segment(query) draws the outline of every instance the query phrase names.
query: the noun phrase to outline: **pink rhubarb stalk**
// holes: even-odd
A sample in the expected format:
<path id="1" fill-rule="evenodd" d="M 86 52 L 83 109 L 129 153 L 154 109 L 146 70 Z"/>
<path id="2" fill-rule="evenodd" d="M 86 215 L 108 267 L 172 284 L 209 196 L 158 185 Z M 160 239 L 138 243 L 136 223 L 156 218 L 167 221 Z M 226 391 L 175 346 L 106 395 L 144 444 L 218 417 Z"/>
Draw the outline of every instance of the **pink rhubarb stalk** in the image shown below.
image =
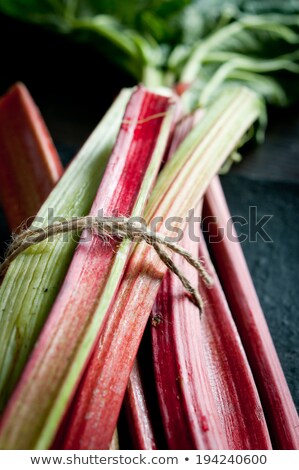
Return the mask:
<path id="1" fill-rule="evenodd" d="M 156 448 L 150 415 L 147 408 L 149 403 L 147 403 L 143 382 L 140 376 L 140 369 L 144 371 L 144 364 L 136 359 L 130 377 L 124 399 L 124 406 L 127 418 L 129 422 L 130 432 L 136 449 L 152 449 Z M 203 115 L 203 110 L 199 109 L 189 115 L 182 117 L 182 110 L 178 108 L 178 112 L 176 118 L 176 124 L 171 134 L 171 137 L 166 154 L 165 162 L 171 159 L 171 158 L 183 140 L 188 134 Z M 155 317 L 153 317 L 152 324 L 156 323 Z M 160 317 L 156 317 L 158 323 Z M 150 346 L 146 343 L 145 347 Z M 180 439 L 180 445 L 182 443 Z"/>
<path id="2" fill-rule="evenodd" d="M 164 431 L 169 449 L 220 449 L 227 448 L 227 443 L 218 416 L 205 365 L 204 344 L 202 329 L 198 308 L 190 301 L 181 285 L 173 274 L 168 272 L 164 278 L 156 299 L 151 315 L 151 330 L 153 362 L 159 404 L 163 422 Z M 175 263 L 193 283 L 198 284 L 198 273 L 177 256 L 173 256 Z M 198 256 L 198 243 L 190 240 L 187 227 L 182 243 L 184 247 L 195 256 Z"/>
<path id="3" fill-rule="evenodd" d="M 253 377 L 235 325 L 218 278 L 210 259 L 208 251 L 202 235 L 199 247 L 199 255 L 204 258 L 209 271 L 215 283 L 212 289 L 207 289 L 203 285 L 201 291 L 205 305 L 205 313 L 202 319 L 202 332 L 206 355 L 207 369 L 219 416 L 228 441 L 229 449 L 271 449 L 271 444 L 263 411 Z"/>
<path id="4" fill-rule="evenodd" d="M 0 197 L 10 228 L 14 230 L 39 210 L 42 204 L 62 174 L 63 168 L 48 131 L 42 118 L 26 87 L 20 83 L 16 83 L 0 100 L 0 163 L 1 167 L 0 178 Z"/>
<path id="5" fill-rule="evenodd" d="M 200 238 L 200 243 L 191 240 L 187 228 L 184 239 L 185 246 L 190 251 L 198 251 L 214 281 L 213 289 L 201 284 L 200 291 L 205 303 L 205 310 L 201 322 L 195 307 L 186 297 L 172 274 L 168 273 L 164 279 L 156 300 L 152 313 L 153 318 L 159 317 L 161 321 L 156 328 L 152 327 L 153 358 L 159 402 L 168 444 L 171 449 L 270 449 L 271 445 L 265 420 L 254 382 L 238 333 L 234 324 L 218 279 L 214 270 L 197 222 L 195 237 Z M 176 263 L 184 272 L 189 268 L 180 260 L 176 258 Z"/>
<path id="6" fill-rule="evenodd" d="M 144 329 L 166 269 L 152 248 L 144 245 L 137 246 L 130 260 L 113 306 L 110 311 L 102 334 L 78 389 L 68 429 L 65 434 L 64 448 L 81 449 L 106 449 L 111 440 L 136 354 Z M 156 216 L 163 217 L 185 217 L 190 209 L 195 206 L 205 191 L 212 177 L 234 148 L 241 137 L 258 115 L 257 103 L 252 100 L 253 96 L 241 89 L 231 95 L 229 91 L 224 95 L 207 111 L 197 127 L 192 131 L 178 149 L 171 161 L 164 166 L 148 205 L 145 216 L 148 223 Z M 159 231 L 165 234 L 169 234 L 165 227 L 160 226 Z M 93 417 L 92 423 L 88 418 Z"/>
<path id="7" fill-rule="evenodd" d="M 213 240 L 210 247 L 221 282 L 255 379 L 256 384 L 267 421 L 273 447 L 277 449 L 299 449 L 299 421 L 297 412 L 294 404 L 261 307 L 240 245 L 236 242 L 237 236 L 233 227 L 234 242 L 230 240 L 224 232 L 224 236 L 219 236 L 231 221 L 231 217 L 219 179 L 215 177 L 210 185 L 205 197 L 203 216 L 215 221 L 209 224 L 208 229 L 209 235 Z"/>
<path id="8" fill-rule="evenodd" d="M 0 443 L 2 448 L 44 448 L 50 445 L 94 343 L 99 333 L 103 319 L 120 281 L 130 250 L 130 243 L 126 241 L 122 243 L 112 240 L 107 244 L 94 234 L 83 233 L 82 237 L 67 274 L 66 278 L 19 383 L 5 411 L 1 424 Z M 127 107 L 119 135 L 90 213 L 93 217 L 103 210 L 105 216 L 116 215 L 128 216 L 141 214 L 151 188 L 157 174 L 166 145 L 172 117 L 171 97 L 151 93 L 140 86 L 133 94 Z"/>

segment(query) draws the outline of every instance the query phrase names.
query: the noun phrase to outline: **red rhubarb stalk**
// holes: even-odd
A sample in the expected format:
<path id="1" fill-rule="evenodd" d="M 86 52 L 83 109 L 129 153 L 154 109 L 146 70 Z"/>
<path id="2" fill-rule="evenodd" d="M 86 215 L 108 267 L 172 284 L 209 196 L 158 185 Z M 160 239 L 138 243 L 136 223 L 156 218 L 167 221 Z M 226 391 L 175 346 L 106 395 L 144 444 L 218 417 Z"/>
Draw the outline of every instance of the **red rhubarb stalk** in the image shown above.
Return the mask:
<path id="1" fill-rule="evenodd" d="M 299 449 L 299 421 L 297 412 L 294 404 L 259 301 L 240 245 L 237 241 L 237 234 L 232 226 L 233 241 L 228 238 L 224 230 L 224 236 L 220 235 L 223 231 L 231 222 L 231 217 L 219 179 L 215 177 L 206 193 L 203 216 L 215 221 L 209 224 L 208 228 L 209 236 L 213 238 L 210 248 L 214 258 L 217 271 L 244 347 L 249 363 L 251 367 L 267 421 L 273 447 L 277 449 Z"/>
<path id="2" fill-rule="evenodd" d="M 265 420 L 252 375 L 234 323 L 217 276 L 214 270 L 197 223 L 192 232 L 200 242 L 192 241 L 187 229 L 184 239 L 185 247 L 190 251 L 199 250 L 200 258 L 204 259 L 206 268 L 213 278 L 214 283 L 212 290 L 203 284 L 199 287 L 205 304 L 205 311 L 201 322 L 195 308 L 186 297 L 172 274 L 167 273 L 158 294 L 152 313 L 153 317 L 160 316 L 161 322 L 156 328 L 152 328 L 153 359 L 160 406 L 167 441 L 170 449 L 207 449 L 211 448 L 246 449 L 270 449 L 271 445 Z M 188 269 L 181 260 L 176 259 L 176 264 L 184 271 Z"/>
<path id="3" fill-rule="evenodd" d="M 241 247 L 236 241 L 236 233 L 233 232 L 234 242 L 218 237 L 231 219 L 219 179 L 215 177 L 211 183 L 205 196 L 204 214 L 210 222 L 214 218 L 214 223 L 209 224 L 208 229 L 215 242 L 210 245 L 217 264 L 217 270 L 223 274 L 221 280 L 228 297 L 228 301 L 233 314 L 240 335 L 256 382 L 268 424 L 273 444 L 279 448 L 298 448 L 298 416 L 283 373 L 251 279 Z M 195 123 L 200 117 L 200 111 L 194 116 L 186 116 L 177 126 L 170 151 L 174 151 L 183 137 L 194 127 Z M 238 442 L 236 432 L 230 432 L 230 441 Z M 272 395 L 272 409 L 268 399 L 262 397 Z M 280 401 L 280 413 L 275 414 Z M 264 378 L 271 377 L 272 385 Z M 244 316 L 244 306 L 249 315 Z M 221 293 L 220 298 L 224 298 Z M 276 424 L 272 424 L 274 419 Z"/>
<path id="4" fill-rule="evenodd" d="M 148 407 L 141 376 L 140 375 L 140 364 L 136 359 L 134 364 L 129 380 L 124 401 L 124 406 L 126 414 L 128 425 L 134 446 L 135 449 L 142 450 L 157 450 L 157 445 L 156 440 Z"/>
<path id="5" fill-rule="evenodd" d="M 140 375 L 140 369 L 144 370 L 144 364 L 136 359 L 131 373 L 123 403 L 130 429 L 130 433 L 136 449 L 152 449 L 157 448 L 156 446 L 151 418 L 147 408 L 149 404 L 146 399 L 146 395 L 143 382 Z M 180 144 L 203 115 L 203 110 L 199 109 L 189 115 L 182 117 L 182 110 L 177 106 L 177 116 L 175 116 L 177 122 L 171 134 L 171 138 L 169 143 L 164 162 L 170 160 Z M 153 316 L 152 324 L 159 323 L 159 315 L 156 320 Z M 142 342 L 148 339 L 143 337 Z M 145 348 L 149 346 L 146 342 Z M 153 384 L 154 392 L 155 388 Z"/>
<path id="6" fill-rule="evenodd" d="M 151 315 L 151 331 L 154 371 L 160 410 L 162 416 L 164 431 L 169 449 L 220 449 L 227 448 L 227 443 L 218 416 L 205 365 L 204 344 L 202 329 L 198 308 L 190 301 L 181 285 L 169 271 L 164 278 L 156 299 Z M 174 261 L 181 271 L 196 284 L 198 280 L 198 273 L 184 262 L 178 256 L 174 256 Z M 192 241 L 187 228 L 181 245 L 194 255 L 198 257 L 198 242 Z M 194 230 L 199 231 L 197 226 Z M 198 237 L 198 233 L 194 234 Z"/>
<path id="7" fill-rule="evenodd" d="M 121 244 L 111 239 L 108 245 L 97 236 L 84 233 L 75 254 L 63 285 L 51 311 L 48 319 L 14 394 L 9 402 L 1 424 L 0 441 L 2 448 L 44 448 L 50 445 L 100 329 L 102 321 L 119 283 L 130 251 L 130 245 L 127 240 Z M 141 214 L 157 174 L 166 145 L 172 117 L 171 97 L 152 93 L 140 86 L 133 94 L 128 104 L 120 131 L 106 170 L 90 213 L 93 217 L 103 210 L 105 216 L 117 215 L 128 216 Z M 30 427 L 30 433 L 24 431 Z"/>
<path id="8" fill-rule="evenodd" d="M 0 178 L 0 197 L 10 228 L 14 230 L 29 218 L 36 214 L 63 172 L 63 168 L 51 138 L 39 111 L 25 86 L 17 82 L 0 100 L 0 163 L 1 167 Z"/>
<path id="9" fill-rule="evenodd" d="M 75 398 L 76 405 L 73 410 L 68 431 L 65 436 L 64 448 L 81 449 L 105 449 L 109 444 L 115 427 L 128 380 L 142 335 L 160 285 L 166 271 L 165 267 L 150 247 L 139 244 L 132 255 L 113 306 L 110 310 L 103 332 L 82 380 Z M 211 179 L 233 149 L 243 133 L 255 119 L 257 110 L 253 105 L 252 98 L 240 91 L 231 95 L 229 91 L 224 95 L 207 111 L 199 124 L 188 136 L 178 149 L 171 161 L 167 163 L 160 174 L 154 191 L 148 204 L 145 217 L 148 222 L 156 216 L 163 217 L 185 217 L 188 212 L 201 198 Z M 169 234 L 164 226 L 158 228 L 162 233 Z M 86 419 L 90 416 L 94 417 L 92 423 Z"/>
<path id="10" fill-rule="evenodd" d="M 202 235 L 199 247 L 199 255 L 204 258 L 209 271 L 214 281 L 213 289 L 207 289 L 203 285 L 201 291 L 205 305 L 205 313 L 202 319 L 202 331 L 206 355 L 207 368 L 220 419 L 228 441 L 229 449 L 271 449 L 271 444 L 263 411 L 251 371 L 235 325 L 218 278 L 210 259 L 208 251 Z"/>
<path id="11" fill-rule="evenodd" d="M 226 397 L 226 406 L 218 407 L 219 419 L 226 436 L 222 440 L 222 447 L 240 449 L 270 448 L 269 438 L 264 419 L 251 414 L 252 408 L 261 409 L 260 403 L 249 367 L 221 287 L 206 250 L 203 245 L 199 250 L 205 250 L 205 261 L 207 269 L 214 275 L 214 287 L 211 291 L 202 284 L 201 288 L 208 298 L 207 306 L 209 321 L 200 322 L 198 315 L 192 314 L 194 307 L 187 300 L 173 276 L 169 272 L 163 281 L 152 312 L 152 317 L 160 316 L 161 322 L 160 328 L 152 328 L 153 359 L 160 406 L 169 447 L 173 449 L 180 448 L 202 448 L 200 428 L 200 409 L 205 406 L 211 411 L 205 414 L 212 416 L 205 420 L 215 423 L 213 412 L 213 389 L 216 403 L 220 404 L 219 393 Z M 169 159 L 183 139 L 203 116 L 203 110 L 198 110 L 195 114 L 184 117 L 177 125 L 170 150 Z M 198 250 L 198 244 L 185 237 L 184 242 L 188 247 L 188 251 Z M 232 357 L 232 365 L 237 363 L 240 373 L 236 378 L 228 368 Z M 205 364 L 203 346 L 213 350 L 213 354 Z M 222 318 L 226 328 L 217 328 L 217 317 Z M 222 347 L 228 337 L 232 340 L 228 350 Z M 176 263 L 183 271 L 188 268 L 177 258 Z M 210 348 L 209 338 L 213 338 L 216 331 L 218 336 Z M 211 378 L 211 384 L 207 385 L 205 380 L 209 371 Z M 251 395 L 244 395 L 244 386 L 251 391 Z M 237 424 L 232 430 L 232 416 Z M 202 233 L 196 233 L 195 236 L 202 238 Z M 210 372 L 217 368 L 219 374 Z M 202 387 L 206 387 L 206 393 L 202 393 Z M 212 431 L 207 423 L 206 431 Z M 200 232 L 197 223 L 196 230 Z M 206 445 L 211 445 L 207 439 Z M 246 396 L 245 403 L 242 399 Z"/>

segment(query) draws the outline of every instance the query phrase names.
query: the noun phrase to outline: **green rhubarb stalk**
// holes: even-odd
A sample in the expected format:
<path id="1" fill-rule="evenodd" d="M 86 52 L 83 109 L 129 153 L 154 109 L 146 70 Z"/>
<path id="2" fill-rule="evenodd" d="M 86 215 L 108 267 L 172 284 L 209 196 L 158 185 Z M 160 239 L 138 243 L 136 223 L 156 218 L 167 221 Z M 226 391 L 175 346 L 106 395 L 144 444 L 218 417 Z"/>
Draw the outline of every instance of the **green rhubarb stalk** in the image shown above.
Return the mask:
<path id="1" fill-rule="evenodd" d="M 62 283 L 76 246 L 76 239 L 69 236 L 67 242 L 62 235 L 49 242 L 44 242 L 35 247 L 29 249 L 12 263 L 4 279 L 0 289 L 0 345 L 0 410 L 3 408 L 18 379 Z M 54 222 L 56 217 L 62 217 L 68 219 L 75 216 L 83 216 L 88 213 L 102 177 L 119 129 L 126 104 L 132 91 L 123 90 L 117 99 L 80 151 L 39 211 L 33 223 L 34 227 L 45 226 Z"/>

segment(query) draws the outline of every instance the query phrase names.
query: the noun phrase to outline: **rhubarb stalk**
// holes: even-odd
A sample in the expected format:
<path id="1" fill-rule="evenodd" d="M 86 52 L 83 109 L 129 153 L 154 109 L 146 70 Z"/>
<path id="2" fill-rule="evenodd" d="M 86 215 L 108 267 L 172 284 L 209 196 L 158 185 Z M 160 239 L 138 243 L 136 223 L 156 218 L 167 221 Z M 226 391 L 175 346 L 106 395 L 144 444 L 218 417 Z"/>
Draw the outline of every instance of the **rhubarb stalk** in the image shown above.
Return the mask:
<path id="1" fill-rule="evenodd" d="M 45 448 L 51 444 L 82 370 L 99 333 L 102 321 L 120 282 L 130 251 L 130 242 L 127 240 L 121 243 L 111 240 L 108 244 L 95 234 L 88 239 L 89 234 L 84 232 L 56 301 L 18 386 L 9 403 L 3 417 L 0 438 L 1 446 L 5 448 Z M 122 125 L 107 168 L 91 210 L 90 215 L 95 217 L 102 209 L 105 216 L 140 216 L 156 177 L 164 154 L 172 121 L 173 109 L 171 95 L 158 95 L 139 86 L 133 94 L 127 106 Z M 27 427 L 30 422 L 30 433 L 24 432 Z M 43 397 L 42 401 L 38 400 L 39 395 Z"/>
<path id="2" fill-rule="evenodd" d="M 169 449 L 220 449 L 227 448 L 226 438 L 219 421 L 217 412 L 205 365 L 204 344 L 202 329 L 198 308 L 192 303 L 173 274 L 168 272 L 164 278 L 151 313 L 151 330 L 153 363 L 155 374 L 155 379 L 165 435 Z M 194 283 L 198 283 L 198 273 L 175 255 L 174 257 L 175 263 Z M 192 241 L 187 227 L 181 244 L 195 256 L 198 256 L 198 242 Z M 195 237 L 198 237 L 198 224 L 193 228 Z"/>
<path id="3" fill-rule="evenodd" d="M 0 162 L 1 166 L 0 179 L 0 197 L 10 228 L 14 230 L 29 218 L 35 215 L 63 173 L 63 167 L 44 122 L 26 87 L 20 83 L 16 83 L 0 100 Z"/>
<path id="4" fill-rule="evenodd" d="M 136 247 L 128 265 L 116 299 L 110 311 L 101 337 L 78 389 L 68 430 L 65 435 L 65 448 L 79 449 L 104 449 L 108 447 L 115 427 L 132 366 L 145 326 L 166 269 L 151 248 L 143 244 Z M 171 216 L 184 218 L 189 210 L 193 208 L 202 196 L 211 179 L 234 148 L 241 137 L 259 115 L 260 106 L 254 94 L 243 88 L 226 90 L 206 111 L 204 117 L 178 148 L 172 160 L 164 166 L 147 207 L 145 217 L 148 223 L 156 216 L 166 218 Z M 163 233 L 168 233 L 164 226 L 158 229 Z M 92 424 L 87 418 L 93 416 Z"/>
<path id="5" fill-rule="evenodd" d="M 214 220 L 206 227 L 211 240 L 210 247 L 225 294 L 231 310 L 249 362 L 261 400 L 267 421 L 273 447 L 279 449 L 299 449 L 299 421 L 297 412 L 294 404 L 261 307 L 255 289 L 240 245 L 237 241 L 237 235 L 232 225 L 233 242 L 227 237 L 225 230 L 231 222 L 231 217 L 219 179 L 215 176 L 205 196 L 204 210 L 203 214 L 209 221 Z"/>
<path id="6" fill-rule="evenodd" d="M 215 421 L 221 424 L 226 436 L 222 439 L 222 446 L 232 449 L 253 449 L 270 447 L 269 436 L 250 369 L 218 279 L 209 258 L 198 223 L 195 235 L 201 240 L 200 253 L 205 258 L 205 265 L 214 278 L 214 286 L 211 291 L 202 284 L 201 289 L 207 298 L 205 316 L 209 315 L 209 321 L 199 322 L 199 317 L 191 314 L 195 307 L 188 302 L 172 274 L 167 273 L 158 294 L 152 313 L 152 318 L 161 318 L 156 328 L 152 328 L 153 358 L 158 396 L 167 440 L 170 448 L 201 448 L 205 445 L 211 447 L 212 443 L 209 439 L 211 431 L 208 421 L 215 425 L 213 393 L 218 407 L 219 418 Z M 169 159 L 183 139 L 203 116 L 203 111 L 199 110 L 192 115 L 185 116 L 176 126 L 169 154 Z M 205 418 L 207 435 L 205 444 L 203 444 L 200 428 L 200 409 L 205 406 L 208 399 L 209 418 Z M 185 235 L 184 242 L 190 251 L 200 248 Z M 230 364 L 238 366 L 239 374 L 235 375 L 230 372 Z M 214 353 L 208 356 L 207 364 L 204 358 L 204 348 Z M 188 269 L 179 258 L 175 262 L 184 270 Z M 208 385 L 204 381 L 207 375 L 208 370 L 212 379 Z M 252 409 L 260 409 L 259 415 L 250 413 Z M 227 338 L 230 338 L 230 347 L 224 348 Z M 225 395 L 226 400 L 219 400 L 219 394 Z M 210 341 L 214 336 L 214 342 L 210 348 Z M 202 393 L 201 387 L 206 387 L 206 392 Z M 248 394 L 244 394 L 244 388 L 249 390 Z M 216 323 L 222 319 L 221 327 Z M 223 401 L 225 405 L 219 406 Z"/>
<path id="7" fill-rule="evenodd" d="M 205 260 L 205 266 L 214 281 L 212 290 L 202 284 L 200 289 L 205 305 L 205 311 L 201 322 L 193 306 L 184 294 L 171 273 L 167 273 L 160 289 L 151 316 L 160 316 L 162 323 L 152 330 L 153 357 L 159 401 L 167 440 L 171 449 L 185 448 L 198 449 L 224 448 L 231 449 L 269 449 L 271 445 L 264 416 L 252 375 L 234 323 L 217 276 L 214 271 L 198 223 L 192 231 L 200 243 L 191 240 L 189 233 L 185 235 L 184 241 L 189 251 L 199 250 L 200 257 Z M 177 259 L 175 263 L 181 265 L 182 261 Z M 188 269 L 183 263 L 181 269 Z"/>
<path id="8" fill-rule="evenodd" d="M 135 449 L 142 450 L 157 450 L 157 444 L 146 399 L 144 387 L 140 373 L 140 365 L 136 359 L 134 364 L 129 380 L 124 401 L 124 405 L 129 429 Z"/>
<path id="9" fill-rule="evenodd" d="M 0 411 L 2 410 L 17 381 L 58 292 L 76 246 L 76 241 L 70 236 L 66 242 L 65 237 L 58 237 L 51 242 L 45 242 L 29 249 L 12 263 L 4 279 L 0 289 L 0 341 L 1 345 L 0 356 Z M 94 198 L 117 134 L 126 103 L 131 92 L 125 89 L 120 95 L 70 165 L 39 211 L 33 225 L 39 227 L 41 223 L 45 226 L 54 221 L 56 217 L 70 218 L 76 216 L 82 216 L 87 214 Z"/>
<path id="10" fill-rule="evenodd" d="M 148 408 L 149 402 L 146 398 L 146 393 L 143 381 L 139 372 L 145 370 L 144 364 L 136 358 L 129 380 L 123 403 L 128 421 L 131 435 L 137 449 L 153 449 L 158 447 L 155 440 L 151 418 Z M 178 107 L 177 117 L 175 116 L 175 125 L 171 133 L 171 136 L 164 160 L 165 162 L 171 159 L 180 144 L 203 115 L 203 110 L 199 108 L 193 113 L 183 117 L 183 110 Z M 150 342 L 143 335 L 142 342 L 145 348 L 150 347 Z M 160 319 L 160 315 L 152 317 L 152 324 L 159 324 Z M 151 393 L 156 393 L 154 384 L 152 384 Z"/>
<path id="11" fill-rule="evenodd" d="M 271 444 L 263 411 L 251 371 L 236 328 L 219 281 L 217 275 L 209 258 L 209 254 L 202 236 L 199 246 L 199 255 L 205 259 L 210 273 L 213 277 L 214 283 L 214 289 L 207 289 L 203 286 L 201 291 L 205 304 L 205 314 L 202 320 L 202 329 L 207 365 L 207 369 L 219 416 L 228 441 L 229 449 L 271 449 Z"/>

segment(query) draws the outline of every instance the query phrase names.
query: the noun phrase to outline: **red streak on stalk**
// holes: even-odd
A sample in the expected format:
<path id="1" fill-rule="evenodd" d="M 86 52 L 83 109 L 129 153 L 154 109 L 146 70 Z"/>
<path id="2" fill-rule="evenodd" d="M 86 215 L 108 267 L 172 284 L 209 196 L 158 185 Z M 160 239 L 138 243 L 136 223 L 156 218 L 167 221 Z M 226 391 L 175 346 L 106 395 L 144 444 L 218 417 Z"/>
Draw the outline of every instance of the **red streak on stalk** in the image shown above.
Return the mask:
<path id="1" fill-rule="evenodd" d="M 174 87 L 174 91 L 180 96 L 184 94 L 184 92 L 188 90 L 191 86 L 191 84 L 190 83 L 178 82 Z"/>
<path id="2" fill-rule="evenodd" d="M 156 450 L 157 446 L 149 412 L 147 405 L 142 381 L 137 360 L 135 360 L 128 384 L 124 402 L 125 409 L 129 427 L 135 449 L 142 450 Z"/>
<path id="3" fill-rule="evenodd" d="M 209 223 L 209 233 L 218 243 L 211 243 L 211 248 L 221 282 L 237 327 L 250 365 L 253 373 L 267 421 L 273 447 L 277 449 L 299 449 L 299 418 L 283 372 L 261 307 L 241 248 L 240 244 L 229 240 L 227 236 L 219 237 L 219 230 L 225 228 L 231 218 L 219 180 L 216 176 L 212 182 L 205 196 L 204 217 L 214 217 L 215 223 Z M 235 241 L 237 236 L 234 230 L 233 235 Z"/>
<path id="4" fill-rule="evenodd" d="M 26 87 L 22 83 L 17 83 L 0 99 L 0 162 L 1 166 L 0 179 L 0 196 L 10 228 L 14 230 L 23 222 L 36 213 L 62 174 L 63 168 L 44 122 Z"/>
<path id="5" fill-rule="evenodd" d="M 36 413 L 47 415 L 57 389 L 63 380 L 86 327 L 90 320 L 104 287 L 116 254 L 118 244 L 112 240 L 107 245 L 97 236 L 84 233 L 74 256 L 65 280 L 36 346 L 4 414 L 1 424 L 3 429 L 14 410 L 15 404 L 29 390 L 30 398 L 36 405 Z M 96 216 L 102 208 L 105 215 L 130 215 L 133 209 L 146 171 L 151 160 L 163 118 L 146 119 L 154 115 L 165 113 L 169 107 L 169 98 L 148 92 L 140 86 L 131 97 L 125 113 L 124 120 L 102 181 L 89 215 Z M 36 375 L 39 379 L 39 386 L 33 381 Z M 107 446 L 108 448 L 112 438 L 112 432 Z"/>
<path id="6" fill-rule="evenodd" d="M 204 340 L 198 308 L 189 300 L 179 280 L 169 271 L 165 276 L 154 305 L 151 316 L 153 325 L 155 319 L 156 326 L 151 326 L 153 360 L 160 411 L 162 416 L 164 431 L 169 449 L 223 449 L 228 447 L 225 435 L 221 426 L 210 384 L 205 361 Z M 174 256 L 174 261 L 181 271 L 196 285 L 198 277 L 198 273 L 178 256 Z M 198 256 L 198 242 L 191 241 L 187 228 L 181 245 L 195 256 Z M 198 224 L 194 228 L 198 230 Z"/>

